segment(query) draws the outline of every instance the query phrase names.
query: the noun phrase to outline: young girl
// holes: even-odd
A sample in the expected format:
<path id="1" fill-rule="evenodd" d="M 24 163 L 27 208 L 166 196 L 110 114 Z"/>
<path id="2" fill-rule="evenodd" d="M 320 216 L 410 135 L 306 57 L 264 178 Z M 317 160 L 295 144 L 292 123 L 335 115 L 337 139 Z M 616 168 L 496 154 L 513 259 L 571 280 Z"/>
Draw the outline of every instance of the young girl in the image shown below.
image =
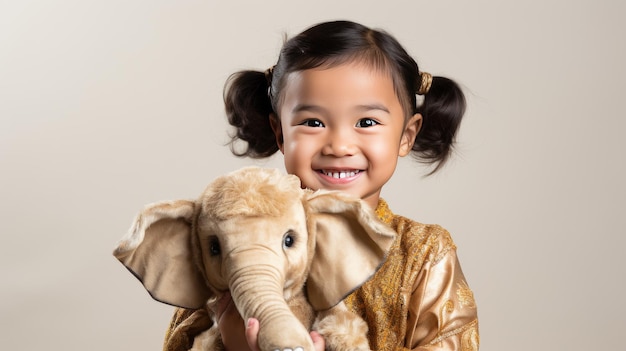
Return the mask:
<path id="1" fill-rule="evenodd" d="M 464 95 L 454 81 L 419 71 L 416 63 L 392 36 L 352 22 L 341 21 L 317 24 L 284 43 L 276 66 L 264 72 L 244 71 L 232 75 L 225 89 L 226 109 L 230 124 L 237 129 L 232 141 L 241 140 L 247 142 L 245 150 L 232 149 L 236 155 L 263 158 L 280 151 L 283 155 L 286 171 L 299 177 L 305 188 L 340 190 L 357 195 L 375 209 L 378 216 L 397 232 L 397 238 L 384 264 L 371 280 L 343 300 L 350 309 L 364 318 L 369 326 L 369 339 L 372 350 L 477 350 L 479 343 L 477 313 L 473 295 L 466 282 L 457 259 L 455 246 L 448 232 L 439 226 L 421 224 L 392 213 L 387 204 L 380 196 L 381 189 L 394 173 L 398 157 L 412 153 L 420 160 L 434 165 L 433 172 L 439 169 L 448 157 L 465 108 Z M 224 345 L 227 351 L 257 350 L 258 320 L 243 321 L 228 297 L 221 302 L 218 318 Z M 175 313 L 166 337 L 164 350 L 187 350 L 192 346 L 194 337 L 213 325 L 205 310 L 179 310 Z M 313 331 L 311 335 L 318 351 L 324 350 L 324 339 Z M 416 95 L 424 95 L 419 105 Z"/>

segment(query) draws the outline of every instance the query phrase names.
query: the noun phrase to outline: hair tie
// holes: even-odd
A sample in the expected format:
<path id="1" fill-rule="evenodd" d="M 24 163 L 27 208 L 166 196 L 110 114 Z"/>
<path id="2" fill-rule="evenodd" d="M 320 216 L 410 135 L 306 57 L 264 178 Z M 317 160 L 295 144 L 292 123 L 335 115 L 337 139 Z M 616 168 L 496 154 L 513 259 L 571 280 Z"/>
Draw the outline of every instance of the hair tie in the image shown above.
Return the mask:
<path id="1" fill-rule="evenodd" d="M 430 73 L 426 72 L 420 72 L 419 74 L 421 83 L 419 88 L 417 92 L 418 95 L 425 95 L 430 89 L 432 82 L 433 77 Z"/>
<path id="2" fill-rule="evenodd" d="M 267 85 L 267 94 L 271 101 L 272 96 L 271 85 L 272 87 L 273 72 L 275 65 L 265 70 L 264 74 L 266 79 Z"/>
<path id="3" fill-rule="evenodd" d="M 268 68 L 264 73 L 268 86 L 271 86 L 272 82 L 273 75 L 273 71 L 275 66 L 271 66 L 273 67 Z"/>

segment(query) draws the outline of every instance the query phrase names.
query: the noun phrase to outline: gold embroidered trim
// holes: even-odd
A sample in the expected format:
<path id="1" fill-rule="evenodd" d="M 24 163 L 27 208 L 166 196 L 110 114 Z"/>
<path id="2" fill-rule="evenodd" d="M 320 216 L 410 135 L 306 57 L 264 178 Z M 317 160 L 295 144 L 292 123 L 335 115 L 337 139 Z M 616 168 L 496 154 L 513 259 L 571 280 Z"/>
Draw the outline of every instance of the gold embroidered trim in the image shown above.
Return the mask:
<path id="1" fill-rule="evenodd" d="M 441 334 L 441 332 L 445 324 L 444 322 L 446 318 L 445 319 L 445 315 L 453 312 L 454 310 L 454 302 L 451 300 L 447 300 L 442 306 L 440 310 L 439 323 L 438 330 L 439 328 L 439 334 Z"/>
<path id="2" fill-rule="evenodd" d="M 458 288 L 456 292 L 457 297 L 461 305 L 461 307 L 466 306 L 472 308 L 476 307 L 474 296 L 472 291 L 469 287 L 466 281 L 462 281 L 456 285 Z"/>
<path id="3" fill-rule="evenodd" d="M 461 338 L 461 351 L 477 351 L 479 348 L 480 340 L 478 331 L 477 327 L 472 327 L 462 333 Z"/>
<path id="4" fill-rule="evenodd" d="M 471 329 L 472 328 L 476 328 L 478 322 L 477 318 L 471 322 L 458 328 L 451 331 L 449 331 L 440 335 L 433 340 L 428 344 L 427 343 L 428 346 L 437 344 L 438 343 L 449 337 L 459 334 Z"/>
<path id="5" fill-rule="evenodd" d="M 431 257 L 431 260 L 433 263 L 435 265 L 443 259 L 447 255 L 450 250 L 456 249 L 456 246 L 453 241 L 449 233 L 444 231 L 441 235 L 441 240 L 443 243 L 440 248 L 439 240 L 440 239 L 434 236 L 429 239 L 430 243 L 429 244 L 433 249 L 434 257 Z"/>
<path id="6" fill-rule="evenodd" d="M 380 198 L 378 202 L 377 206 L 375 210 L 375 213 L 379 220 L 380 220 L 386 224 L 389 225 L 393 219 L 394 215 L 389 208 L 387 203 L 386 202 L 386 201 L 381 198 Z"/>

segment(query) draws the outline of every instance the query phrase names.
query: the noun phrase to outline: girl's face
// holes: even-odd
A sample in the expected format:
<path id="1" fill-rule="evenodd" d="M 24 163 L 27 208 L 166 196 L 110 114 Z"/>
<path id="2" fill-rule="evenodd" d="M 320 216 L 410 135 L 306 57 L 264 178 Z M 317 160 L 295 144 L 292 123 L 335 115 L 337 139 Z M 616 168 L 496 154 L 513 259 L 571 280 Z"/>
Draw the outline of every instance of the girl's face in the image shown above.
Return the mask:
<path id="1" fill-rule="evenodd" d="M 421 122 L 421 115 L 415 114 L 406 124 L 403 109 L 395 93 L 391 77 L 364 64 L 349 63 L 330 68 L 313 69 L 291 73 L 283 90 L 282 104 L 279 108 L 280 123 L 273 119 L 273 126 L 285 163 L 286 171 L 299 177 L 304 187 L 312 189 L 341 190 L 363 198 L 373 209 L 377 206 L 382 186 L 390 179 L 396 167 L 398 156 L 404 156 L 409 153 Z"/>

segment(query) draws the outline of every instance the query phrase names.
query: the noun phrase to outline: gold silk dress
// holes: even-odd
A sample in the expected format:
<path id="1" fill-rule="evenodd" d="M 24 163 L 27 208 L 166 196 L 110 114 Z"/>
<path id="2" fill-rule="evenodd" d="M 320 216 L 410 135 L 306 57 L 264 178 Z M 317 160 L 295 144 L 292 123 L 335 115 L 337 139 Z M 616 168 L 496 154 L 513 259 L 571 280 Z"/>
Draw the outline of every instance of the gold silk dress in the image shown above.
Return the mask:
<path id="1" fill-rule="evenodd" d="M 477 312 L 474 297 L 464 277 L 456 255 L 456 248 L 448 232 L 438 225 L 425 225 L 392 213 L 385 201 L 381 199 L 376 209 L 377 216 L 396 231 L 397 236 L 385 262 L 371 279 L 344 299 L 348 308 L 364 318 L 370 328 L 368 336 L 372 350 L 458 350 L 463 351 L 478 350 L 479 340 Z M 195 336 L 209 328 L 213 324 L 206 310 L 194 310 L 176 309 L 165 338 L 164 351 L 181 351 L 190 349 Z"/>

